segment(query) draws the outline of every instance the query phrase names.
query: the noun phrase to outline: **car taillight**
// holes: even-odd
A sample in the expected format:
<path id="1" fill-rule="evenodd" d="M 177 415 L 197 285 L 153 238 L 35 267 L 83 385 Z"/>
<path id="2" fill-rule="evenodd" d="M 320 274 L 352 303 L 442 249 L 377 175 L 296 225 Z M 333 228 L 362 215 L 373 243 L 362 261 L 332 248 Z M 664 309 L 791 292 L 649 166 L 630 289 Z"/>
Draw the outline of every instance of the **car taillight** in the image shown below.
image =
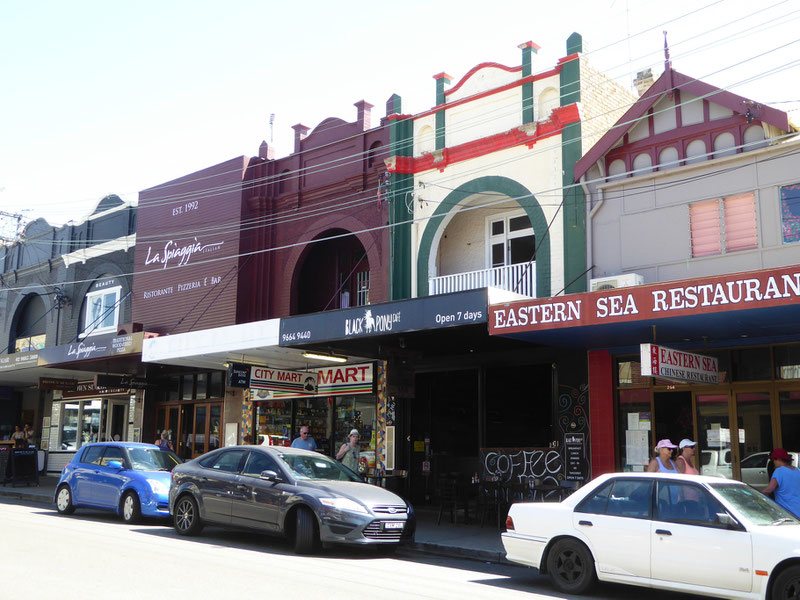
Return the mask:
<path id="1" fill-rule="evenodd" d="M 508 531 L 512 531 L 515 529 L 514 526 L 513 520 L 511 516 L 507 516 L 506 521 L 506 528 Z"/>

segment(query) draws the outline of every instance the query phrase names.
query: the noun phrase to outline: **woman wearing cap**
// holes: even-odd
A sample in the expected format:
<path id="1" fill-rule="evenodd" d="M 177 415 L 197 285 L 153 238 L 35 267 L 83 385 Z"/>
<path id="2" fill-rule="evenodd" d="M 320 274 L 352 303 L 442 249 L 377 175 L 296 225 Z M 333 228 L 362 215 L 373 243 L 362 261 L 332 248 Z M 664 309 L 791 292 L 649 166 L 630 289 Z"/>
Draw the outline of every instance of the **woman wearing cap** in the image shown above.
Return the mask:
<path id="1" fill-rule="evenodd" d="M 774 493 L 774 499 L 776 503 L 800 519 L 800 471 L 792 465 L 792 457 L 784 448 L 775 448 L 769 458 L 775 463 L 775 470 L 767 487 L 761 491 L 766 494 Z"/>
<path id="2" fill-rule="evenodd" d="M 337 453 L 336 458 L 353 471 L 357 472 L 358 467 L 360 450 L 359 443 L 359 433 L 357 429 L 352 429 L 349 434 L 349 441 L 343 444 Z"/>
<path id="3" fill-rule="evenodd" d="M 699 471 L 694 465 L 694 459 L 696 448 L 696 442 L 689 439 L 682 439 L 679 444 L 679 451 L 680 453 L 676 460 L 676 465 L 679 472 L 684 474 L 695 475 L 699 475 Z"/>
<path id="4" fill-rule="evenodd" d="M 668 439 L 661 439 L 655 447 L 657 456 L 651 460 L 646 471 L 653 472 L 678 473 L 677 467 L 671 458 L 672 452 L 677 446 Z"/>

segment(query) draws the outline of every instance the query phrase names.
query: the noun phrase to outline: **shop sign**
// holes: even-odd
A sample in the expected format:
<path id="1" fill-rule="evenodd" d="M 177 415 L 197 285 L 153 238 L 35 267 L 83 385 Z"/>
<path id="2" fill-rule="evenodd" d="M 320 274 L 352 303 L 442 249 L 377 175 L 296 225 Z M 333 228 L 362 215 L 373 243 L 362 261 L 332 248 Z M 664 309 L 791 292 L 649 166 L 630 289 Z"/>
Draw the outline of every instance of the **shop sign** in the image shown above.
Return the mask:
<path id="1" fill-rule="evenodd" d="M 40 377 L 38 386 L 40 390 L 58 390 L 73 391 L 77 389 L 77 380 L 72 379 L 48 377 Z"/>
<path id="2" fill-rule="evenodd" d="M 132 375 L 119 375 L 97 374 L 94 379 L 94 387 L 99 388 L 136 389 L 145 389 L 152 385 L 147 382 L 146 378 Z"/>
<path id="3" fill-rule="evenodd" d="M 251 366 L 244 363 L 230 363 L 227 370 L 227 387 L 246 388 L 250 387 L 250 378 Z"/>
<path id="4" fill-rule="evenodd" d="M 255 390 L 269 392 L 264 399 L 270 399 L 309 396 L 317 396 L 317 373 L 302 371 L 294 371 L 252 366 L 250 376 L 250 387 Z M 260 392 L 257 397 L 262 398 Z"/>
<path id="5" fill-rule="evenodd" d="M 115 336 L 101 336 L 86 339 L 79 342 L 47 348 L 40 351 L 40 365 L 51 365 L 130 354 L 141 353 L 143 333 L 138 333 Z"/>
<path id="6" fill-rule="evenodd" d="M 487 319 L 487 293 L 485 289 L 452 294 L 432 296 L 396 302 L 371 305 L 358 308 L 330 311 L 281 319 L 280 346 L 287 346 L 322 341 L 337 340 L 480 323 L 485 323 Z"/>
<path id="7" fill-rule="evenodd" d="M 650 376 L 684 382 L 715 384 L 719 382 L 718 371 L 718 362 L 716 358 L 651 344 L 640 344 L 641 372 L 642 376 Z"/>
<path id="8" fill-rule="evenodd" d="M 565 480 L 571 480 L 582 481 L 586 479 L 588 474 L 588 462 L 586 459 L 586 454 L 585 433 L 569 433 L 564 435 L 565 473 Z"/>
<path id="9" fill-rule="evenodd" d="M 0 372 L 13 370 L 21 368 L 37 367 L 39 363 L 39 352 L 24 352 L 22 353 L 18 353 L 0 356 Z"/>
<path id="10" fill-rule="evenodd" d="M 587 293 L 573 294 L 564 297 L 528 300 L 489 306 L 489 325 L 491 335 L 581 326 L 586 326 L 751 309 L 784 306 L 798 303 L 800 299 L 800 268 L 794 267 L 711 278 L 689 280 Z"/>
<path id="11" fill-rule="evenodd" d="M 374 363 L 359 364 L 325 367 L 321 367 L 316 370 L 316 377 L 317 387 L 315 392 L 292 392 L 253 385 L 253 376 L 251 373 L 251 400 L 284 399 L 299 397 L 353 395 L 374 393 Z M 307 372 L 288 371 L 288 373 L 301 373 L 305 375 L 314 375 Z"/>
<path id="12" fill-rule="evenodd" d="M 61 399 L 68 399 L 83 398 L 97 396 L 103 396 L 125 394 L 129 393 L 129 388 L 99 388 L 95 386 L 93 380 L 83 381 L 78 382 L 75 391 L 64 391 L 61 395 Z"/>

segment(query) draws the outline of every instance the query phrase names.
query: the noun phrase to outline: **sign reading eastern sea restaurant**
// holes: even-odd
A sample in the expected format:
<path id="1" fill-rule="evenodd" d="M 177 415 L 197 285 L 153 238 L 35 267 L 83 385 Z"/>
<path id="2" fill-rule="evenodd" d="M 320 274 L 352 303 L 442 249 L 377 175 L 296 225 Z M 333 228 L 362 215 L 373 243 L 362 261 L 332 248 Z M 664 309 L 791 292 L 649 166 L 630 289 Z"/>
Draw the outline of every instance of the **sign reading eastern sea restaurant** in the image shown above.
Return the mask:
<path id="1" fill-rule="evenodd" d="M 528 300 L 494 305 L 489 308 L 489 324 L 491 334 L 501 334 L 581 326 L 587 326 L 680 316 L 695 315 L 759 308 L 766 308 L 790 305 L 800 303 L 800 265 L 786 268 L 633 287 L 597 292 L 573 294 L 561 297 Z"/>

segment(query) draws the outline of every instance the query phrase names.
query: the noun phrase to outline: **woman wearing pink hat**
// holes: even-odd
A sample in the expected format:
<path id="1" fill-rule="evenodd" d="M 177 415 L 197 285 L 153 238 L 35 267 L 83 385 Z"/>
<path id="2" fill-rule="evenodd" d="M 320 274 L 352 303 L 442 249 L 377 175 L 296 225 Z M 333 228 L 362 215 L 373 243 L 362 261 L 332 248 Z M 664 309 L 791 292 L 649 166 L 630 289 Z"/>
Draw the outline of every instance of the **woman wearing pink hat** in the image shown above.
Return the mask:
<path id="1" fill-rule="evenodd" d="M 774 499 L 776 503 L 800 519 L 800 471 L 792 465 L 792 457 L 784 448 L 775 448 L 769 458 L 774 462 L 775 468 L 768 486 L 761 491 L 765 494 L 774 493 Z"/>
<path id="2" fill-rule="evenodd" d="M 651 460 L 646 471 L 653 472 L 678 473 L 677 467 L 671 458 L 672 452 L 677 446 L 668 439 L 661 439 L 655 447 L 657 456 Z"/>

